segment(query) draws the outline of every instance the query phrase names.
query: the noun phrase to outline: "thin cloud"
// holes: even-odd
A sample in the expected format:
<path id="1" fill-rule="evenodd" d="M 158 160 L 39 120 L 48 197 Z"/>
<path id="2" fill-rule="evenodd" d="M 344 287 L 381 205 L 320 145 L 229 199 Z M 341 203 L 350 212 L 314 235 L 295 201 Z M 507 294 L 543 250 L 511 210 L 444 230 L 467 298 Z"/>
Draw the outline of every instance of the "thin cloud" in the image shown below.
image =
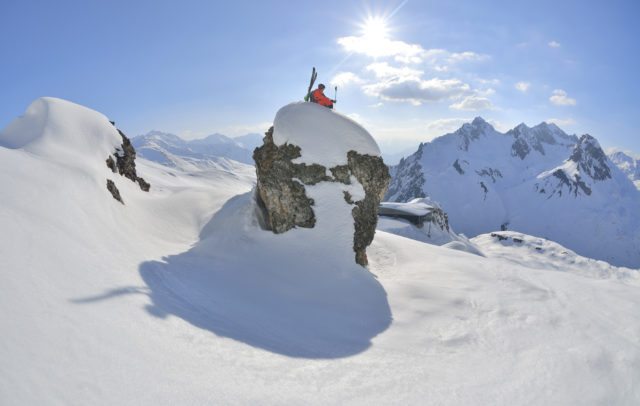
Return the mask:
<path id="1" fill-rule="evenodd" d="M 408 102 L 414 105 L 419 105 L 425 102 L 433 102 L 458 98 L 472 92 L 469 85 L 457 79 L 441 79 L 435 78 L 427 80 L 423 80 L 415 78 L 407 79 L 393 79 L 369 85 L 362 86 L 365 93 L 370 96 L 378 97 L 384 100 L 402 102 Z"/>
<path id="2" fill-rule="evenodd" d="M 360 84 L 364 82 L 360 77 L 355 74 L 351 72 L 340 72 L 333 77 L 330 81 L 330 84 L 333 86 L 345 87 L 351 84 Z"/>
<path id="3" fill-rule="evenodd" d="M 572 118 L 563 118 L 565 119 L 557 118 L 550 118 L 546 120 L 547 123 L 551 123 L 555 124 L 560 127 L 568 126 L 572 126 L 576 124 L 576 121 Z"/>
<path id="4" fill-rule="evenodd" d="M 568 96 L 567 92 L 561 89 L 555 89 L 549 99 L 553 104 L 560 106 L 573 106 L 577 104 L 576 100 Z"/>
<path id="5" fill-rule="evenodd" d="M 554 40 L 553 40 L 548 43 L 548 45 L 549 47 L 554 48 L 558 48 L 562 45 L 560 43 Z"/>
<path id="6" fill-rule="evenodd" d="M 519 82 L 517 82 L 514 86 L 517 90 L 524 93 L 527 92 L 531 85 L 529 82 L 521 81 Z"/>
<path id="7" fill-rule="evenodd" d="M 493 108 L 491 101 L 487 98 L 474 95 L 466 97 L 458 103 L 451 104 L 449 107 L 456 110 L 460 110 L 475 111 L 491 109 Z"/>
<path id="8" fill-rule="evenodd" d="M 391 66 L 386 62 L 379 62 L 368 65 L 365 69 L 370 72 L 374 73 L 375 77 L 379 79 L 386 79 L 395 78 L 399 80 L 419 79 L 423 75 L 423 71 L 418 70 L 407 67 L 403 67 L 399 68 Z"/>

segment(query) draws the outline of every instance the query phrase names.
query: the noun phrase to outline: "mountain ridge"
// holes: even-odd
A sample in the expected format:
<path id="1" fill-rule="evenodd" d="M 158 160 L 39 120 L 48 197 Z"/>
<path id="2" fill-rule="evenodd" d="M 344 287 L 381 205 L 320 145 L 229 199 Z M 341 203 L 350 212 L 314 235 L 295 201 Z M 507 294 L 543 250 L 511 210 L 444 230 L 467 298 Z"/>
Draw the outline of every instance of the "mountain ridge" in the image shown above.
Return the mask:
<path id="1" fill-rule="evenodd" d="M 586 134 L 581 137 L 567 134 L 556 125 L 543 122 L 533 127 L 521 124 L 502 134 L 480 117 L 476 117 L 471 123 L 465 123 L 457 130 L 420 145 L 415 153 L 403 159 L 392 171 L 392 183 L 385 199 L 393 201 L 406 201 L 427 196 L 440 203 L 449 216 L 455 229 L 470 236 L 507 228 L 552 239 L 584 255 L 630 266 L 640 266 L 640 221 L 634 214 L 640 206 L 640 194 L 633 184 L 606 155 L 595 138 Z"/>

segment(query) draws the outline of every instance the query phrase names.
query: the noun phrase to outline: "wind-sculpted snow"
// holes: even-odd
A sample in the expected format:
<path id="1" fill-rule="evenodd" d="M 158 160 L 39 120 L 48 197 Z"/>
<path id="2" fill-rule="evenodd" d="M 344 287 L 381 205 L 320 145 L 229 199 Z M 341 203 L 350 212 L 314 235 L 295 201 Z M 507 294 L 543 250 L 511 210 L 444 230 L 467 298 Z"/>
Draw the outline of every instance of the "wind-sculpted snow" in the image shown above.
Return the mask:
<path id="1" fill-rule="evenodd" d="M 354 355 L 370 348 L 372 338 L 388 328 L 391 322 L 391 314 L 384 289 L 368 271 L 354 263 L 350 256 L 329 255 L 330 236 L 316 230 L 298 229 L 279 235 L 260 229 L 255 218 L 256 209 L 251 192 L 230 199 L 206 226 L 197 245 L 185 253 L 142 264 L 140 274 L 149 288 L 152 304 L 146 308 L 156 317 L 178 316 L 197 327 L 208 330 L 219 336 L 232 338 L 252 346 L 292 357 L 315 358 L 336 358 Z"/>
<path id="2" fill-rule="evenodd" d="M 347 164 L 347 153 L 353 150 L 363 155 L 380 156 L 380 150 L 372 136 L 361 126 L 353 120 L 341 114 L 314 103 L 308 103 L 301 102 L 287 105 L 279 110 L 274 121 L 274 143 L 279 146 L 288 143 L 301 147 L 302 154 L 296 163 L 319 164 L 328 168 Z"/>

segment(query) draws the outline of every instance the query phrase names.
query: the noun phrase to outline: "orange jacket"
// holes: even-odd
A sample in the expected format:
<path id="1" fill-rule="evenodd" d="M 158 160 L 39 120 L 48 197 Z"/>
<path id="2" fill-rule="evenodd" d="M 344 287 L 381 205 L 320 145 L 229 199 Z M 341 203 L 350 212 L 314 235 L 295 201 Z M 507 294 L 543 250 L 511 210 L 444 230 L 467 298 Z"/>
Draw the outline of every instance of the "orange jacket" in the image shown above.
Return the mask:
<path id="1" fill-rule="evenodd" d="M 311 95 L 311 101 L 327 107 L 329 107 L 333 105 L 333 103 L 331 99 L 327 98 L 324 94 L 322 89 L 318 88 L 319 89 L 314 90 Z"/>

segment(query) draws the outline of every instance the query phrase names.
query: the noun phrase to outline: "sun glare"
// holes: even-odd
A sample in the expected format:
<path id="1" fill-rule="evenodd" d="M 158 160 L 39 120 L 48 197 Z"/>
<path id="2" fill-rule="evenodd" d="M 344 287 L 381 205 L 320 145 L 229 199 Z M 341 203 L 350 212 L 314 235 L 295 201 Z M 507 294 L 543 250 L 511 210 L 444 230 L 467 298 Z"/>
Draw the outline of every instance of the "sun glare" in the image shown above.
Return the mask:
<path id="1" fill-rule="evenodd" d="M 364 37 L 371 39 L 385 39 L 388 33 L 388 28 L 387 23 L 385 19 L 380 17 L 369 17 L 364 22 L 362 26 L 362 33 Z"/>

